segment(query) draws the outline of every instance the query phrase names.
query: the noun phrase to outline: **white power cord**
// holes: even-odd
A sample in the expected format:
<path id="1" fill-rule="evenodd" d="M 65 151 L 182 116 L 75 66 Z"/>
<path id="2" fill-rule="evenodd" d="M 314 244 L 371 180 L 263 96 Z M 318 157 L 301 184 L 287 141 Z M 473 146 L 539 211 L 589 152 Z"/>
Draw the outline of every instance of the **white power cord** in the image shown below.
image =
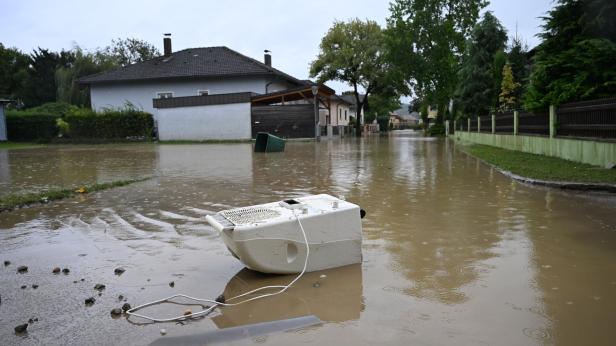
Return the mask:
<path id="1" fill-rule="evenodd" d="M 306 247 L 306 255 L 302 271 L 287 285 L 278 285 L 266 286 L 255 289 L 227 299 L 224 303 L 216 300 L 198 298 L 189 296 L 182 294 L 178 294 L 162 299 L 140 305 L 126 311 L 127 315 L 141 318 L 155 322 L 171 322 L 196 317 L 210 313 L 214 309 L 219 306 L 235 306 L 255 300 L 280 294 L 284 292 L 288 289 L 303 276 L 306 270 L 310 251 L 309 244 L 306 233 L 297 214 L 294 209 L 293 213 L 300 227 Z M 186 298 L 193 301 L 210 303 L 215 304 L 210 307 L 202 311 L 170 318 L 156 318 L 135 313 L 136 311 L 149 306 L 165 302 L 178 297 Z M 250 295 L 263 290 L 279 288 L 278 291 L 264 294 L 234 303 L 226 303 L 236 299 Z"/>

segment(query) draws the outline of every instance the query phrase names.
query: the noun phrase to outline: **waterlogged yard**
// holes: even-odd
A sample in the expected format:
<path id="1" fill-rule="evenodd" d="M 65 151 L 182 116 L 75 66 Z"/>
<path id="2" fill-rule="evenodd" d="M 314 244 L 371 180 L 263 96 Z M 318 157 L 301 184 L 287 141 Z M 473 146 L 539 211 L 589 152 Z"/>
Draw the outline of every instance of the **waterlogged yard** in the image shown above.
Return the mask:
<path id="1" fill-rule="evenodd" d="M 0 336 L 3 344 L 145 344 L 160 339 L 315 314 L 324 324 L 299 330 L 231 340 L 232 345 L 344 344 L 384 344 L 611 345 L 616 337 L 616 195 L 583 194 L 530 186 L 515 182 L 454 147 L 453 143 L 414 136 L 412 132 L 399 131 L 389 137 L 288 143 L 284 154 L 254 154 L 250 144 L 56 146 L 0 150 L 0 196 L 147 177 L 153 178 L 124 186 L 0 214 L 0 260 L 11 262 L 0 266 Z M 224 308 L 209 317 L 181 323 L 149 324 L 137 319 L 113 318 L 109 312 L 127 302 L 133 306 L 177 293 L 213 298 L 223 292 L 228 296 L 267 284 L 285 284 L 292 276 L 265 276 L 250 272 L 229 254 L 213 229 L 203 220 L 205 215 L 225 209 L 316 193 L 341 195 L 365 209 L 362 264 L 307 275 L 285 294 L 235 307 Z M 171 317 L 183 313 L 185 306 L 169 304 L 150 308 L 149 314 Z M 13 328 L 32 319 L 26 334 L 16 335 Z M 52 274 L 53 267 L 70 269 L 68 273 Z M 85 306 L 84 299 L 95 297 L 94 305 Z M 28 266 L 28 272 L 16 273 L 19 265 Z M 113 273 L 119 266 L 127 270 L 120 276 Z M 95 284 L 105 284 L 104 290 L 94 290 Z"/>

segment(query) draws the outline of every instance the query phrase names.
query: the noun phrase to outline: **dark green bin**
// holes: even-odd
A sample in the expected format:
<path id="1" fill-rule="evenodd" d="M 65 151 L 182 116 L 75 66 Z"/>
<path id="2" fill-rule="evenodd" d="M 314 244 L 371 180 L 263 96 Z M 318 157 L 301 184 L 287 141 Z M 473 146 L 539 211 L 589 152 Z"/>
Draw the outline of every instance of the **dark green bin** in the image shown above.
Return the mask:
<path id="1" fill-rule="evenodd" d="M 285 147 L 285 140 L 279 137 L 270 134 L 265 132 L 258 132 L 256 138 L 255 146 L 254 148 L 254 152 L 283 152 Z"/>

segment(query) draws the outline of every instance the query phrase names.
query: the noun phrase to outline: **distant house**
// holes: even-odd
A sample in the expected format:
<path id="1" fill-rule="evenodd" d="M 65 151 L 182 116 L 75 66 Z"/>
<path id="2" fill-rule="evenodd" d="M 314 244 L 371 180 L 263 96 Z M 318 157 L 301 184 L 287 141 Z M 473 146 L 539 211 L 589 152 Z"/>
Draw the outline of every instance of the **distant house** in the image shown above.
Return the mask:
<path id="1" fill-rule="evenodd" d="M 402 103 L 400 108 L 390 113 L 390 127 L 394 129 L 401 129 L 416 125 L 419 123 L 420 119 L 419 113 L 414 111 L 412 112 L 409 111 L 409 104 Z"/>
<path id="2" fill-rule="evenodd" d="M 121 108 L 127 105 L 132 105 L 153 114 L 156 122 L 160 140 L 248 139 L 255 136 L 257 131 L 266 130 L 288 137 L 313 137 L 315 130 L 315 110 L 307 105 L 313 101 L 311 90 L 315 83 L 301 80 L 272 67 L 271 55 L 266 50 L 263 63 L 225 47 L 188 48 L 177 52 L 171 52 L 171 37 L 164 37 L 164 55 L 153 59 L 82 78 L 78 82 L 90 86 L 92 109 L 99 111 L 108 108 Z M 317 85 L 320 110 L 336 93 L 323 85 Z M 330 119 L 322 125 L 333 123 Z"/>
<path id="3" fill-rule="evenodd" d="M 353 117 L 356 121 L 357 119 L 357 101 L 354 95 L 352 94 L 343 94 L 343 95 L 339 97 L 350 104 L 349 109 L 349 117 Z M 364 115 L 363 108 L 360 113 L 360 115 L 361 123 L 364 124 Z M 364 97 L 366 96 L 362 94 L 359 95 L 359 96 L 362 101 Z"/>

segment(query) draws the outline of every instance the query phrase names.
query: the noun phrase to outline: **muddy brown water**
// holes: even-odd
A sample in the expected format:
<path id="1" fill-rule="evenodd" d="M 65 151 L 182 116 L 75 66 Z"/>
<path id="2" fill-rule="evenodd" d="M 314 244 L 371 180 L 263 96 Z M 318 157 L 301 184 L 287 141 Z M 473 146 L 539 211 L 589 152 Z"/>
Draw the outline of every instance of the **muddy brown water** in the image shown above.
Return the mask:
<path id="1" fill-rule="evenodd" d="M 251 144 L 66 146 L 0 151 L 0 195 L 154 175 L 152 179 L 137 184 L 0 214 L 0 260 L 11 260 L 10 266 L 0 265 L 0 344 L 147 344 L 161 338 L 160 329 L 167 329 L 167 336 L 182 336 L 313 314 L 324 322 L 319 326 L 232 341 L 233 345 L 346 344 L 372 344 L 609 345 L 616 339 L 616 196 L 566 192 L 517 183 L 456 149 L 454 143 L 420 137 L 411 132 L 398 132 L 388 137 L 288 143 L 285 153 L 253 154 Z M 228 296 L 267 284 L 285 284 L 293 276 L 264 276 L 245 269 L 225 248 L 203 216 L 225 209 L 316 193 L 330 193 L 358 204 L 369 212 L 363 222 L 363 264 L 308 274 L 285 294 L 218 311 L 209 317 L 183 323 L 149 324 L 142 320 L 110 317 L 109 311 L 124 304 L 117 299 L 121 293 L 132 306 L 178 293 L 211 299 L 223 292 Z M 166 303 L 143 311 L 160 317 L 180 315 L 187 306 Z M 38 318 L 24 335 L 15 335 L 13 328 L 33 317 Z M 55 266 L 71 269 L 69 275 L 50 273 Z M 93 288 L 98 282 L 107 285 L 100 297 Z M 16 274 L 18 265 L 28 265 L 28 273 Z M 114 267 L 125 267 L 124 275 L 114 276 Z M 87 308 L 83 300 L 91 296 L 97 301 Z"/>

